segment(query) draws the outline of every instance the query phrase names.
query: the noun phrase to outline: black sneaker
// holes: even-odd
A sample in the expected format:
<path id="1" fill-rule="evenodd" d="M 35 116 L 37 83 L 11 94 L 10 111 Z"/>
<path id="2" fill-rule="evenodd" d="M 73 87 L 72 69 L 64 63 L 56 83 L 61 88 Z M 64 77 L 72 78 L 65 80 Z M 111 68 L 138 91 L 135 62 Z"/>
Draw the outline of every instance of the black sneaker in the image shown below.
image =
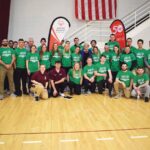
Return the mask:
<path id="1" fill-rule="evenodd" d="M 147 97 L 145 97 L 145 102 L 149 102 L 149 98 Z"/>
<path id="2" fill-rule="evenodd" d="M 27 92 L 23 92 L 24 95 L 29 95 L 29 93 Z"/>
<path id="3" fill-rule="evenodd" d="M 39 101 L 39 97 L 37 96 L 35 96 L 35 101 Z"/>

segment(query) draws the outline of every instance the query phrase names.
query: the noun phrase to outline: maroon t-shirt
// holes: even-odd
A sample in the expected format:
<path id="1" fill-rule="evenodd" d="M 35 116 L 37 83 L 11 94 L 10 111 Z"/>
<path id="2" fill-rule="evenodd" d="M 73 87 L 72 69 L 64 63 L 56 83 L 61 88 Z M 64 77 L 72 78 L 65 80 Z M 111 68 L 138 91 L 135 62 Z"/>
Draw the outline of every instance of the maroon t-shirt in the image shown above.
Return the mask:
<path id="1" fill-rule="evenodd" d="M 62 78 L 66 78 L 66 74 L 64 69 L 60 68 L 60 70 L 58 73 L 55 68 L 51 70 L 49 75 L 50 79 L 54 81 L 55 82 L 61 80 Z"/>
<path id="2" fill-rule="evenodd" d="M 43 74 L 39 71 L 35 73 L 34 73 L 31 78 L 31 80 L 34 80 L 40 83 L 44 86 L 45 86 L 46 82 L 50 81 L 49 80 L 48 74 L 46 72 Z"/>

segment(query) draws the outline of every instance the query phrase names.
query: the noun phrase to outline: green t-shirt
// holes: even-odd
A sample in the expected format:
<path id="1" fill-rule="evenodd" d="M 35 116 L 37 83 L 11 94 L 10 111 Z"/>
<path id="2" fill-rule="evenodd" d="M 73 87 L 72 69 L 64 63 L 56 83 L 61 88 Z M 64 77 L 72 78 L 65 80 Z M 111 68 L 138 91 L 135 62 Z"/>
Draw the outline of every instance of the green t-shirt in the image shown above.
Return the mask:
<path id="1" fill-rule="evenodd" d="M 137 67 L 144 67 L 145 66 L 144 63 L 144 59 L 146 52 L 146 50 L 144 49 L 141 50 L 137 49 L 135 51 L 134 49 L 134 54 L 137 60 Z"/>
<path id="2" fill-rule="evenodd" d="M 103 52 L 102 55 L 106 56 L 106 61 L 109 65 L 110 63 L 110 59 L 112 52 L 110 51 L 106 52 Z"/>
<path id="3" fill-rule="evenodd" d="M 146 51 L 145 54 L 146 60 L 147 58 L 148 65 L 150 65 L 150 49 Z"/>
<path id="4" fill-rule="evenodd" d="M 47 51 L 45 52 L 44 52 L 42 57 L 40 57 L 40 65 L 45 65 L 46 69 L 52 68 L 51 67 L 50 61 L 52 54 L 52 53 L 48 51 Z"/>
<path id="5" fill-rule="evenodd" d="M 41 47 L 43 46 L 39 46 L 37 49 L 38 54 L 41 50 L 43 48 Z"/>
<path id="6" fill-rule="evenodd" d="M 73 45 L 73 47 L 72 45 L 70 49 L 71 53 L 75 53 L 75 50 L 77 46 L 75 45 Z M 80 49 L 80 52 L 83 48 L 83 46 L 79 45 Z"/>
<path id="7" fill-rule="evenodd" d="M 100 62 L 100 54 L 97 54 L 93 53 L 92 56 L 93 64 L 95 65 Z"/>
<path id="8" fill-rule="evenodd" d="M 120 49 L 120 45 L 117 41 L 111 42 L 113 41 L 109 41 L 107 44 L 109 47 L 110 51 L 113 51 L 114 47 L 114 46 L 118 46 Z"/>
<path id="9" fill-rule="evenodd" d="M 11 64 L 13 56 L 15 56 L 14 50 L 12 48 L 6 47 L 7 48 L 1 47 L 0 50 L 0 57 L 2 61 L 6 64 Z"/>
<path id="10" fill-rule="evenodd" d="M 73 71 L 73 69 L 70 69 L 68 73 L 70 81 L 76 84 L 80 84 L 81 79 L 83 76 L 83 71 L 81 70 L 77 71 Z"/>
<path id="11" fill-rule="evenodd" d="M 93 65 L 90 66 L 86 65 L 83 69 L 84 76 L 85 74 L 90 78 L 94 76 L 95 66 Z"/>
<path id="12" fill-rule="evenodd" d="M 110 65 L 111 71 L 116 72 L 118 72 L 120 69 L 120 63 L 119 59 L 120 61 L 120 56 L 116 56 L 118 55 L 114 52 L 113 51 L 110 57 L 110 61 L 111 59 Z"/>
<path id="13" fill-rule="evenodd" d="M 37 53 L 33 53 L 29 52 L 27 55 L 26 60 L 28 60 L 28 67 L 31 73 L 33 73 L 39 70 L 39 66 L 38 65 L 40 58 L 39 54 Z"/>
<path id="14" fill-rule="evenodd" d="M 111 70 L 110 69 L 109 64 L 108 63 L 104 63 L 104 64 L 99 63 L 95 65 L 95 71 L 96 71 L 101 74 L 107 74 L 107 71 Z M 96 82 L 98 82 L 105 79 L 104 78 L 103 76 L 97 76 L 96 78 Z"/>
<path id="15" fill-rule="evenodd" d="M 126 70 L 128 71 L 121 71 L 123 70 L 119 71 L 116 77 L 116 78 L 125 83 L 126 87 L 129 87 L 130 85 L 131 78 L 132 80 L 134 78 L 134 76 L 131 71 Z"/>
<path id="16" fill-rule="evenodd" d="M 16 63 L 16 68 L 26 68 L 26 62 L 27 50 L 25 48 L 19 49 L 21 48 L 17 48 L 15 51 Z"/>
<path id="17" fill-rule="evenodd" d="M 71 55 L 72 61 L 72 65 L 73 67 L 76 62 L 80 63 L 82 59 L 81 54 L 72 53 L 74 54 Z"/>
<path id="18" fill-rule="evenodd" d="M 149 81 L 149 78 L 147 74 L 145 73 L 142 75 L 135 75 L 134 77 L 134 81 L 133 81 L 136 86 L 139 86 L 143 84 L 147 81 Z"/>
<path id="19" fill-rule="evenodd" d="M 64 47 L 61 45 L 59 45 L 58 48 L 59 53 L 62 55 L 64 50 Z"/>
<path id="20" fill-rule="evenodd" d="M 50 65 L 55 66 L 55 62 L 57 61 L 61 61 L 61 55 L 57 52 L 55 52 L 53 56 L 52 54 L 51 63 L 52 64 Z"/>
<path id="21" fill-rule="evenodd" d="M 134 54 L 132 53 L 127 54 L 123 53 L 120 55 L 120 61 L 126 63 L 128 67 L 128 69 L 129 71 L 132 65 L 132 61 L 136 60 L 136 58 Z"/>
<path id="22" fill-rule="evenodd" d="M 71 53 L 69 52 L 63 52 L 62 57 L 62 66 L 65 67 L 71 67 Z"/>

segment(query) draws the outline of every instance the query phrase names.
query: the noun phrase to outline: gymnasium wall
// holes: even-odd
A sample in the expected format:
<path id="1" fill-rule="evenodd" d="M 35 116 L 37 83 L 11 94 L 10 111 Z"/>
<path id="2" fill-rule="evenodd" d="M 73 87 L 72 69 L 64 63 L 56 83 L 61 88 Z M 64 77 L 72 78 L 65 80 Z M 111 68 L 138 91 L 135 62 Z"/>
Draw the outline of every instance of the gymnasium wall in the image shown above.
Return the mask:
<path id="1" fill-rule="evenodd" d="M 28 37 L 32 37 L 36 40 L 34 41 L 39 44 L 39 41 L 41 37 L 45 37 L 47 38 L 49 30 L 49 27 L 53 19 L 58 16 L 64 16 L 70 20 L 72 26 L 68 34 L 74 31 L 81 26 L 85 24 L 85 22 L 76 20 L 74 14 L 74 0 L 45 0 L 41 1 L 35 0 L 12 0 L 10 12 L 9 29 L 9 33 L 8 35 L 9 39 L 17 40 L 17 39 L 21 37 L 25 39 L 28 39 Z M 118 18 L 121 18 L 138 7 L 147 0 L 118 0 Z"/>

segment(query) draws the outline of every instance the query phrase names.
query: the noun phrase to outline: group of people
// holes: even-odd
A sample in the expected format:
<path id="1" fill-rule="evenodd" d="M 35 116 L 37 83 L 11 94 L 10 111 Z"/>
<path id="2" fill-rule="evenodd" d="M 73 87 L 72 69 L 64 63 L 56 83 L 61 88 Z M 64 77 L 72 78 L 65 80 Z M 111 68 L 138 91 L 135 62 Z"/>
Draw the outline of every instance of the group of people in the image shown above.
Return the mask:
<path id="1" fill-rule="evenodd" d="M 109 97 L 119 98 L 124 95 L 127 98 L 133 97 L 138 98 L 144 98 L 145 102 L 149 102 L 150 92 L 149 78 L 150 74 L 150 50 L 145 50 L 143 47 L 144 42 L 141 38 L 137 42 L 137 48 L 132 45 L 132 39 L 128 37 L 125 48 L 121 49 L 119 43 L 115 39 L 115 34 L 110 34 L 110 40 L 105 44 L 103 53 L 97 46 L 97 42 L 94 40 L 91 41 L 91 47 L 87 42 L 83 45 L 79 44 L 79 38 L 74 38 L 74 45 L 70 46 L 70 41 L 63 41 L 59 46 L 57 43 L 53 43 L 53 47 L 50 51 L 47 47 L 45 38 L 40 39 L 41 44 L 39 47 L 35 47 L 33 38 L 29 38 L 29 41 L 25 41 L 21 39 L 14 43 L 15 45 L 11 44 L 7 39 L 3 39 L 0 49 L 0 99 L 3 100 L 6 94 L 12 96 L 22 96 L 22 94 L 29 95 L 33 94 L 36 100 L 43 99 L 47 99 L 51 96 L 55 97 L 60 96 L 65 96 L 64 91 L 68 91 L 70 95 L 76 94 L 79 95 L 82 93 L 86 94 L 95 93 L 103 94 L 103 93 L 107 88 Z"/>

